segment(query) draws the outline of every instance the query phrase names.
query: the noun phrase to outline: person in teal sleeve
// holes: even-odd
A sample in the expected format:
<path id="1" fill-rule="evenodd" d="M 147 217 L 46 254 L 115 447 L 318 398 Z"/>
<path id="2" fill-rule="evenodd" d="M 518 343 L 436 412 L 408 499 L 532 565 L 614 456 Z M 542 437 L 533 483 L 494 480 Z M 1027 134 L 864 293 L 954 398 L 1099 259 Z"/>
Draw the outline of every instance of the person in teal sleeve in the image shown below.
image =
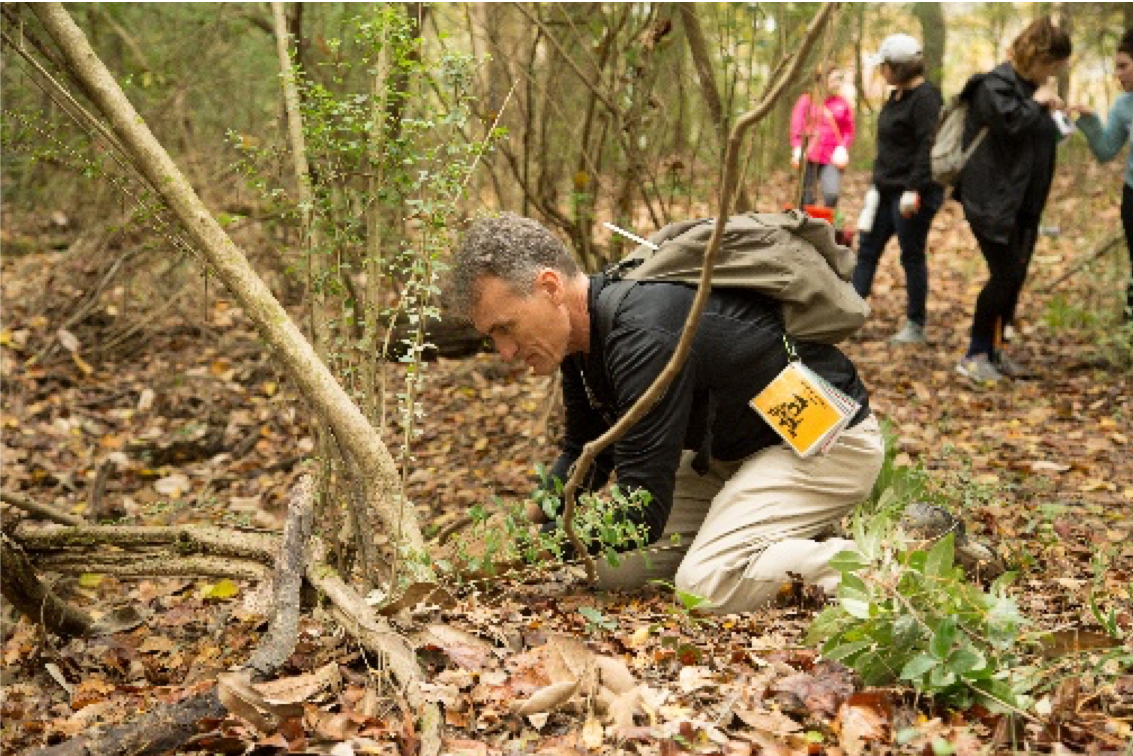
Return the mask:
<path id="1" fill-rule="evenodd" d="M 1123 146 L 1130 143 L 1133 136 L 1133 29 L 1127 29 L 1122 36 L 1115 57 L 1115 73 L 1123 92 L 1117 99 L 1110 112 L 1104 130 L 1098 116 L 1088 108 L 1081 107 L 1074 108 L 1080 115 L 1076 124 L 1087 139 L 1092 152 L 1100 162 L 1107 162 L 1115 157 Z M 1127 290 L 1127 301 L 1124 313 L 1125 320 L 1133 323 L 1133 150 L 1129 151 L 1126 164 L 1121 205 L 1121 218 L 1131 265 L 1130 279 Z"/>

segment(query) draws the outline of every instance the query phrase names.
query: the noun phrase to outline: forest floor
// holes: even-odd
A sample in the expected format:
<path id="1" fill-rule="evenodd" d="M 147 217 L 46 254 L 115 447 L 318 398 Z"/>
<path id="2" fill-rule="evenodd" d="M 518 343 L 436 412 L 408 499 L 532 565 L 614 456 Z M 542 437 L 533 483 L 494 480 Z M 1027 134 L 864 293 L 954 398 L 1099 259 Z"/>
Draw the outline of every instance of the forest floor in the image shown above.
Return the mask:
<path id="1" fill-rule="evenodd" d="M 925 468 L 934 490 L 1019 572 L 1012 594 L 1036 630 L 1080 631 L 1102 648 L 1064 648 L 1039 658 L 1035 713 L 1023 719 L 945 708 L 902 687 L 867 689 L 842 666 L 820 661 L 803 640 L 814 606 L 788 605 L 727 617 L 703 617 L 679 609 L 665 589 L 629 595 L 594 593 L 572 569 L 454 590 L 451 602 L 399 618 L 427 670 L 430 697 L 444 704 L 446 753 L 710 753 L 739 754 L 980 753 L 1017 750 L 1128 754 L 1133 725 L 1133 471 L 1133 376 L 1129 330 L 1118 327 L 1123 246 L 1051 286 L 1118 228 L 1117 171 L 1090 168 L 1060 179 L 1043 224 L 1060 229 L 1040 239 L 1010 354 L 1030 368 L 1030 377 L 989 388 L 976 388 L 954 373 L 986 269 L 955 202 L 938 215 L 932 237 L 929 345 L 896 349 L 885 341 L 901 324 L 905 293 L 893 244 L 876 282 L 871 323 L 845 346 L 871 389 L 873 409 L 893 428 L 900 463 Z M 132 351 L 98 351 L 111 331 L 129 342 L 120 289 L 111 286 L 79 320 L 66 322 L 102 269 L 91 259 L 50 242 L 52 221 L 4 214 L 2 412 L 3 488 L 73 513 L 132 525 L 198 522 L 277 528 L 286 498 L 314 447 L 302 407 L 281 380 L 241 311 L 215 291 L 180 316 L 176 307 L 147 325 Z M 249 599 L 253 586 L 225 580 L 129 579 L 85 575 L 56 581 L 55 588 L 96 614 L 126 602 L 146 611 L 146 624 L 115 636 L 63 642 L 4 608 L 1 747 L 6 753 L 63 741 L 98 724 L 123 722 L 162 701 L 175 701 L 212 684 L 217 673 L 242 662 L 264 628 Z M 528 493 L 534 463 L 552 461 L 559 418 L 552 379 L 533 378 L 489 355 L 429 364 L 422 401 L 426 413 L 409 480 L 410 494 L 431 533 L 463 517 L 471 506 Z M 202 724 L 202 736 L 188 749 L 236 754 L 257 743 L 255 752 L 414 753 L 413 715 L 397 692 L 381 686 L 362 652 L 318 616 L 303 619 L 300 644 L 279 675 L 338 669 L 338 686 L 310 688 L 301 722 L 269 738 L 235 717 Z M 612 658 L 634 698 L 630 711 L 599 716 L 596 701 L 577 698 L 554 712 L 515 713 L 514 706 L 555 681 L 555 669 L 609 665 Z M 853 216 L 865 176 L 847 181 L 847 212 Z M 6 530 L 20 514 L 5 506 Z"/>

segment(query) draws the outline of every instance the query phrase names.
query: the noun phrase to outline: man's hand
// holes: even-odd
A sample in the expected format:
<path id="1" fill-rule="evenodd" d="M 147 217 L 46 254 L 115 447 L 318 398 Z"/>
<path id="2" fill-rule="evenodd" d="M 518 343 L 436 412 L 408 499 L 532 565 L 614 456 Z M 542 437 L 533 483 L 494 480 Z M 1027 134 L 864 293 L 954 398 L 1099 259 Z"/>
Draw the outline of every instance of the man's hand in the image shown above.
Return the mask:
<path id="1" fill-rule="evenodd" d="M 797 169 L 799 168 L 801 160 L 802 151 L 800 146 L 793 147 L 791 161 L 792 168 Z"/>

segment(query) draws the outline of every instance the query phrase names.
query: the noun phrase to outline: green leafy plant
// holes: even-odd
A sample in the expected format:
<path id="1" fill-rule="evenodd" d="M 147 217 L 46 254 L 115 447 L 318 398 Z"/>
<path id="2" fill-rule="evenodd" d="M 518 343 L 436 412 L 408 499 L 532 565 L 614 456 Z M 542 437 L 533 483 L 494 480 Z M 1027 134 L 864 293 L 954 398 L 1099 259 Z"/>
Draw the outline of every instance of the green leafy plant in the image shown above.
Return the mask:
<path id="1" fill-rule="evenodd" d="M 672 591 L 677 601 L 672 610 L 678 615 L 682 621 L 692 626 L 715 625 L 715 621 L 709 617 L 696 613 L 707 602 L 707 598 L 691 592 L 680 590 L 672 582 L 658 579 L 650 582 Z"/>
<path id="2" fill-rule="evenodd" d="M 492 575 L 504 568 L 558 564 L 573 556 L 562 527 L 562 481 L 546 478 L 544 483 L 531 497 L 554 526 L 534 526 L 527 517 L 524 500 L 507 504 L 497 500 L 493 511 L 479 505 L 469 511 L 473 524 L 455 539 L 449 558 L 436 561 L 439 568 L 457 574 Z M 651 496 L 644 489 L 626 492 L 613 485 L 607 494 L 592 492 L 580 495 L 575 524 L 576 531 L 593 554 L 600 555 L 612 566 L 619 566 L 625 552 L 644 549 L 648 541 L 645 526 L 635 521 L 633 514 L 648 505 Z"/>
<path id="3" fill-rule="evenodd" d="M 618 622 L 605 616 L 601 611 L 593 607 L 585 606 L 579 608 L 579 612 L 587 621 L 587 630 L 592 633 L 602 631 L 612 632 L 618 629 Z"/>
<path id="4" fill-rule="evenodd" d="M 987 592 L 967 581 L 962 570 L 954 564 L 954 536 L 950 533 L 926 550 L 907 550 L 896 528 L 892 512 L 883 510 L 870 517 L 855 517 L 852 527 L 858 550 L 838 553 L 830 565 L 842 574 L 836 603 L 823 611 L 810 626 L 809 641 L 819 643 L 824 657 L 841 661 L 857 671 L 868 686 L 904 681 L 953 705 L 967 707 L 979 699 L 992 706 L 1023 707 L 1026 702 L 1025 682 L 1011 675 L 1020 658 L 1020 631 L 1027 623 L 1007 590 L 1013 576 L 1005 573 Z"/>

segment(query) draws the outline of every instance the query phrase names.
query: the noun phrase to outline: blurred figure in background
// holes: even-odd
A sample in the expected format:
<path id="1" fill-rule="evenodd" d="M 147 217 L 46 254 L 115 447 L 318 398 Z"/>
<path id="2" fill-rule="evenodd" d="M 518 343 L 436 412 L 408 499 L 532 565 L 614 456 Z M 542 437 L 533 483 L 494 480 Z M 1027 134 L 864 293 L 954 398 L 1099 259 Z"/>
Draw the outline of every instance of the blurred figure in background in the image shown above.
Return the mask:
<path id="1" fill-rule="evenodd" d="M 804 142 L 806 153 L 806 165 L 803 188 L 803 204 L 815 204 L 815 186 L 817 182 L 825 207 L 834 208 L 837 204 L 840 192 L 842 173 L 850 161 L 848 152 L 854 136 L 853 106 L 840 94 L 844 81 L 844 72 L 836 68 L 820 67 L 816 71 L 816 90 L 820 92 L 821 102 L 813 102 L 810 92 L 802 94 L 793 108 L 791 122 L 792 166 L 798 169 L 803 158 Z"/>
<path id="2" fill-rule="evenodd" d="M 1123 146 L 1130 143 L 1133 133 L 1133 29 L 1127 29 L 1120 40 L 1115 57 L 1115 74 L 1123 92 L 1117 99 L 1110 112 L 1104 130 L 1098 117 L 1089 107 L 1072 108 L 1080 114 L 1076 124 L 1088 140 L 1089 146 L 1099 161 L 1104 163 L 1114 158 Z M 1133 150 L 1130 150 L 1125 169 L 1121 205 L 1121 217 L 1131 268 L 1124 312 L 1126 322 L 1133 322 Z"/>
<path id="3" fill-rule="evenodd" d="M 877 127 L 877 155 L 873 168 L 872 182 L 858 227 L 861 236 L 853 283 L 859 295 L 865 298 L 869 296 L 879 261 L 889 240 L 896 234 L 901 250 L 901 264 L 905 273 L 907 294 L 906 322 L 890 340 L 893 344 L 925 343 L 926 306 L 928 292 L 927 239 L 933 218 L 944 202 L 944 189 L 932 179 L 930 153 L 942 103 L 941 92 L 924 77 L 925 65 L 919 40 L 905 34 L 895 34 L 885 39 L 873 61 L 888 84 L 894 88 L 880 112 Z"/>
<path id="4" fill-rule="evenodd" d="M 1024 370 L 1002 351 L 1004 330 L 1009 323 L 1024 282 L 1053 177 L 1057 145 L 1063 136 L 1051 114 L 1065 107 L 1049 80 L 1066 66 L 1073 47 L 1068 33 L 1046 16 L 1030 23 L 1009 47 L 1009 59 L 986 74 L 978 74 L 969 79 L 960 96 L 970 104 L 964 136 L 965 149 L 982 133 L 987 133 L 962 170 L 956 193 L 991 274 L 976 300 L 969 349 L 956 365 L 957 372 L 978 384 L 992 384 L 1006 377 L 1020 376 Z"/>

